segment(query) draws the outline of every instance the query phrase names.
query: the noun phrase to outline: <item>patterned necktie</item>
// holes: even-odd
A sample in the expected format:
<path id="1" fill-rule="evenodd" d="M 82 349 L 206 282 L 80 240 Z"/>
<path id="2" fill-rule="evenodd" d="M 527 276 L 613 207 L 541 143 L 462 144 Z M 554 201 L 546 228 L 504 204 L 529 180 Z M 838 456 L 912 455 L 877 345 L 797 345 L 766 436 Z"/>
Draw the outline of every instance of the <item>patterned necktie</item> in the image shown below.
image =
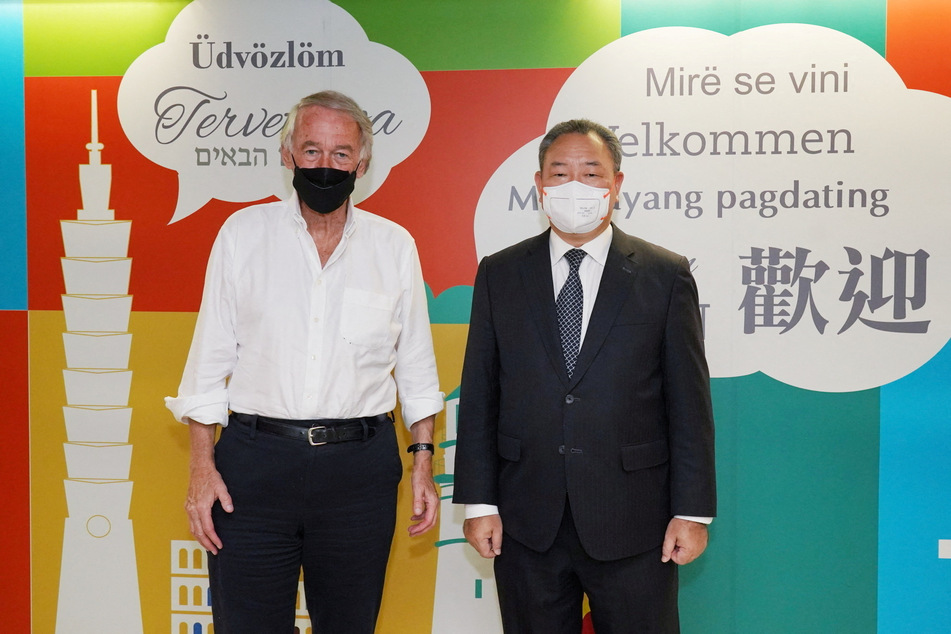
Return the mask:
<path id="1" fill-rule="evenodd" d="M 580 249 L 570 249 L 564 256 L 570 267 L 569 275 L 556 300 L 556 307 L 559 323 L 562 346 L 569 378 L 572 376 L 580 346 L 583 306 L 583 290 L 578 271 L 581 262 L 587 253 Z"/>

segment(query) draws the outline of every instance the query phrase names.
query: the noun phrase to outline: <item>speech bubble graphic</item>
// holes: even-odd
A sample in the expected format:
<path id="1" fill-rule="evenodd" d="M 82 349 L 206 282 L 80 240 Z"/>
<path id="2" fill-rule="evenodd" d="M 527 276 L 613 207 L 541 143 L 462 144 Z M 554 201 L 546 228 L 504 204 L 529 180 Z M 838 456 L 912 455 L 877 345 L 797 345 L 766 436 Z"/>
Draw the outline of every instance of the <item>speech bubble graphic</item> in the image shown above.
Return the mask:
<path id="1" fill-rule="evenodd" d="M 170 26 L 165 41 L 140 55 L 124 75 L 118 92 L 118 109 L 121 126 L 137 150 L 154 162 L 179 173 L 179 196 L 170 224 L 188 216 L 213 198 L 233 202 L 255 201 L 273 195 L 284 199 L 290 191 L 290 177 L 280 165 L 279 135 L 289 109 L 304 96 L 329 88 L 353 97 L 374 121 L 373 159 L 365 176 L 359 179 L 352 199 L 357 203 L 372 194 L 386 178 L 391 168 L 406 158 L 418 146 L 428 127 L 430 112 L 429 92 L 419 72 L 399 52 L 369 40 L 359 23 L 343 9 L 325 0 L 276 0 L 266 3 L 249 0 L 197 0 L 185 6 Z"/>
<path id="2" fill-rule="evenodd" d="M 701 296 L 708 359 L 713 377 L 734 377 L 761 371 L 790 385 L 826 392 L 854 391 L 883 385 L 914 371 L 941 349 L 951 336 L 951 212 L 951 180 L 946 176 L 951 152 L 951 98 L 908 89 L 884 59 L 860 41 L 836 31 L 811 25 L 784 24 L 760 27 L 729 36 L 693 28 L 660 28 L 625 36 L 594 53 L 569 77 L 552 106 L 548 124 L 582 116 L 615 128 L 623 147 L 625 180 L 613 220 L 623 230 L 675 250 L 691 259 Z M 538 209 L 533 183 L 539 138 L 515 152 L 492 176 L 479 200 L 474 227 L 479 257 L 537 233 L 548 224 Z"/>

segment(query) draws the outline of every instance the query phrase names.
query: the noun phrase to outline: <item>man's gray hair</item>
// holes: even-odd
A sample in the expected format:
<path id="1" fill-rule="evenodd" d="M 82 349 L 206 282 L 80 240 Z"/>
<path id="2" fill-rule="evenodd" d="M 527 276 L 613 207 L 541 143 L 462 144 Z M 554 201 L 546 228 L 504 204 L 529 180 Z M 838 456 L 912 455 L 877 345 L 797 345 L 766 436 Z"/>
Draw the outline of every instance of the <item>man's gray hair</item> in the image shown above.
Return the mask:
<path id="1" fill-rule="evenodd" d="M 373 133 L 372 124 L 368 116 L 353 99 L 339 92 L 331 90 L 325 90 L 306 97 L 291 108 L 280 137 L 281 148 L 290 151 L 297 119 L 301 110 L 310 107 L 317 106 L 340 111 L 350 116 L 358 125 L 360 132 L 360 140 L 361 146 L 360 159 L 366 168 L 369 164 L 372 154 Z"/>
<path id="2" fill-rule="evenodd" d="M 539 168 L 544 170 L 544 159 L 549 148 L 556 139 L 562 135 L 574 133 L 587 135 L 593 132 L 602 139 L 612 156 L 614 165 L 614 171 L 619 173 L 622 159 L 621 145 L 617 137 L 612 130 L 602 125 L 586 119 L 574 119 L 554 125 L 548 132 L 541 142 L 539 148 Z"/>

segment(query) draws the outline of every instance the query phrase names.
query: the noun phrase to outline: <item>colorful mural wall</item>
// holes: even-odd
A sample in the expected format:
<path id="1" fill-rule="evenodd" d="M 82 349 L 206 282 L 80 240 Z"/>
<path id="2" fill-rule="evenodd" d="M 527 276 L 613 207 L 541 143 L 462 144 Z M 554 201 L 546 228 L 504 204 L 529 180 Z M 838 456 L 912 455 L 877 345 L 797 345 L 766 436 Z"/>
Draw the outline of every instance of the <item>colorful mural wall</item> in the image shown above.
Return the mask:
<path id="1" fill-rule="evenodd" d="M 450 504 L 458 386 L 474 275 L 479 258 L 543 228 L 532 184 L 538 140 L 553 122 L 584 115 L 616 128 L 624 146 L 625 187 L 614 220 L 624 229 L 689 255 L 699 284 L 713 381 L 721 505 L 705 556 L 682 570 L 681 610 L 684 632 L 941 632 L 951 630 L 951 504 L 951 380 L 951 178 L 951 6 L 926 0 L 810 0 L 384 1 L 348 0 L 90 2 L 4 1 L 0 3 L 0 272 L 0 342 L 7 421 L 0 449 L 0 506 L 7 531 L 0 545 L 3 629 L 10 632 L 205 632 L 210 621 L 203 553 L 192 542 L 182 507 L 187 481 L 187 434 L 162 405 L 177 388 L 198 307 L 207 255 L 221 221 L 246 204 L 288 194 L 289 181 L 278 164 L 276 135 L 286 109 L 304 95 L 330 86 L 353 94 L 376 122 L 374 169 L 356 192 L 361 207 L 402 223 L 417 239 L 426 284 L 446 412 L 437 420 L 439 482 L 444 496 L 439 531 L 414 540 L 396 531 L 379 632 L 500 632 L 491 569 L 462 542 L 461 511 Z M 398 526 L 408 524 L 406 478 Z"/>

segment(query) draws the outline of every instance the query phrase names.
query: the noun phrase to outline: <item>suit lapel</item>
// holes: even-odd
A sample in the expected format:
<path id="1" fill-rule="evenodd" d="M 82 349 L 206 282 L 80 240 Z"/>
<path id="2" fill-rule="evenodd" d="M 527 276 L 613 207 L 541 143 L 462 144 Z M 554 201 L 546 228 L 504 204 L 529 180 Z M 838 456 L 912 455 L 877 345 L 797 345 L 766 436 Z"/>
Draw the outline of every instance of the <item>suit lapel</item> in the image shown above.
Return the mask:
<path id="1" fill-rule="evenodd" d="M 549 241 L 549 230 L 529 242 L 521 268 L 521 273 L 526 300 L 530 308 L 532 322 L 538 330 L 546 353 L 552 365 L 562 382 L 567 384 L 568 380 L 560 339 L 560 335 L 555 307 Z"/>
<path id="2" fill-rule="evenodd" d="M 610 250 L 609 249 L 597 296 L 570 383 L 572 387 L 582 378 L 602 347 L 609 332 L 620 310 L 633 288 L 633 282 L 637 274 L 637 266 L 634 251 L 634 245 L 630 237 L 615 227 Z"/>

